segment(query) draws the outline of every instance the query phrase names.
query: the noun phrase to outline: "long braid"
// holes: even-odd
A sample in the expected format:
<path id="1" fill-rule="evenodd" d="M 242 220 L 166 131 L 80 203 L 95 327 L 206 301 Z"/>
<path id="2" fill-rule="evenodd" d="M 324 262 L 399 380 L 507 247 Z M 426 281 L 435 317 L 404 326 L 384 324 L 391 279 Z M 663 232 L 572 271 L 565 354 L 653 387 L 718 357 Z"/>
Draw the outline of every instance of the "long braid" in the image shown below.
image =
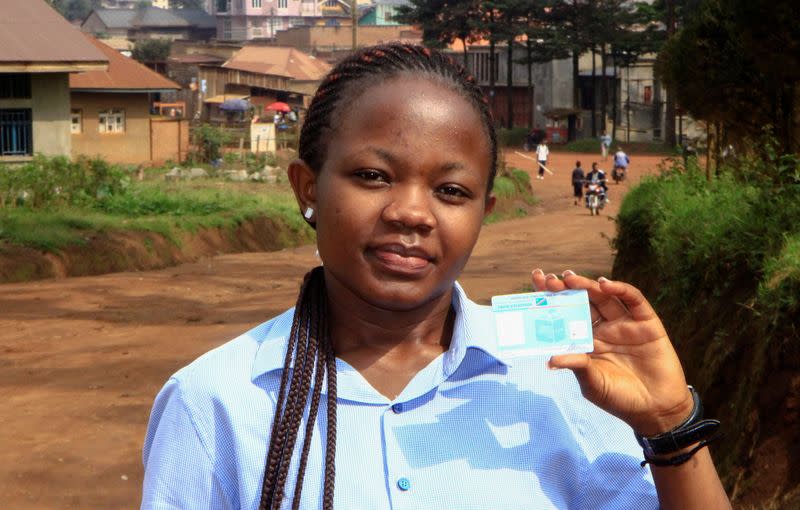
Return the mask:
<path id="1" fill-rule="evenodd" d="M 323 383 L 327 382 L 327 426 L 322 510 L 334 510 L 337 393 L 336 360 L 329 330 L 328 306 L 323 267 L 317 267 L 306 275 L 297 300 L 271 432 L 260 501 L 259 510 L 275 510 L 281 507 L 284 497 L 284 489 L 297 442 L 300 425 L 307 405 L 309 410 L 305 427 L 292 502 L 293 510 L 299 509 L 303 485 L 313 432 L 319 411 Z M 371 85 L 404 73 L 411 73 L 442 82 L 464 97 L 479 113 L 490 143 L 490 168 L 487 195 L 491 190 L 496 172 L 497 142 L 488 102 L 474 79 L 461 65 L 442 53 L 417 45 L 393 43 L 361 49 L 339 63 L 323 80 L 310 105 L 300 136 L 299 156 L 317 173 L 322 169 L 331 135 L 336 131 L 336 113 Z"/>

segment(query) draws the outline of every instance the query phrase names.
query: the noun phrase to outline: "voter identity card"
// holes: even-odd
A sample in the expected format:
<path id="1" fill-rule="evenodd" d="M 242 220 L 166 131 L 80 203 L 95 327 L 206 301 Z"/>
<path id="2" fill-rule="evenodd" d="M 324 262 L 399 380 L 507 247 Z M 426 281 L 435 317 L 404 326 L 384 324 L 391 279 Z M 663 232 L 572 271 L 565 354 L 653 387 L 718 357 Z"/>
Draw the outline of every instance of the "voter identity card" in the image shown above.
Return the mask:
<path id="1" fill-rule="evenodd" d="M 496 326 L 498 351 L 501 356 L 512 357 L 535 355 L 550 355 L 570 353 L 587 353 L 593 351 L 593 343 L 591 314 L 587 292 L 583 290 L 567 290 L 559 292 L 538 292 L 496 296 L 492 297 L 492 308 Z"/>

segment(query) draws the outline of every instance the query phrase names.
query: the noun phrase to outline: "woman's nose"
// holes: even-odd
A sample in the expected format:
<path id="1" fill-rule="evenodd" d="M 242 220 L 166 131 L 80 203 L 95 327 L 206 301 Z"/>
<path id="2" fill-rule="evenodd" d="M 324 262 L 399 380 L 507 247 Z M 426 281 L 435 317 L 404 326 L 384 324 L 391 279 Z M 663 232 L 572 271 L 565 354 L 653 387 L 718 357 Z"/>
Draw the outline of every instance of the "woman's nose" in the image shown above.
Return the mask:
<path id="1" fill-rule="evenodd" d="M 436 225 L 436 220 L 431 207 L 432 196 L 427 190 L 409 186 L 398 186 L 391 192 L 391 201 L 383 208 L 382 220 L 409 229 L 432 230 Z"/>

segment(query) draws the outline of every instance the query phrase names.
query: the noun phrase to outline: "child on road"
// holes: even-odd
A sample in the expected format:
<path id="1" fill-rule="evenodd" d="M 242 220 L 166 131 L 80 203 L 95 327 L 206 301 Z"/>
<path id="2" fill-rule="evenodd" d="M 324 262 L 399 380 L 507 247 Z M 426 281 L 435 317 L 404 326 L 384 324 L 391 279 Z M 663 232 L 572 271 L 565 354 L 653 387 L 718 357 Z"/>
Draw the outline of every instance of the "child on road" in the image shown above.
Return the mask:
<path id="1" fill-rule="evenodd" d="M 547 140 L 543 139 L 536 149 L 538 165 L 538 172 L 537 179 L 544 179 L 544 174 L 549 154 L 549 149 L 547 145 Z"/>

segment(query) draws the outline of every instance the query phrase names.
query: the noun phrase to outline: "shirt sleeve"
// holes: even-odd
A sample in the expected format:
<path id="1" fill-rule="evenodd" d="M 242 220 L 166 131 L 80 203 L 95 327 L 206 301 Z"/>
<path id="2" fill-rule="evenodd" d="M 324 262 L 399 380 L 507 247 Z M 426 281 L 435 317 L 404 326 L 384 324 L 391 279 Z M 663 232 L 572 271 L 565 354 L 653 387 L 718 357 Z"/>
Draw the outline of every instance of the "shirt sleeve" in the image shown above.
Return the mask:
<path id="1" fill-rule="evenodd" d="M 233 509 L 214 471 L 214 464 L 195 425 L 177 379 L 172 378 L 165 385 L 156 398 L 151 414 L 143 449 L 144 477 L 141 510 L 190 509 Z"/>

